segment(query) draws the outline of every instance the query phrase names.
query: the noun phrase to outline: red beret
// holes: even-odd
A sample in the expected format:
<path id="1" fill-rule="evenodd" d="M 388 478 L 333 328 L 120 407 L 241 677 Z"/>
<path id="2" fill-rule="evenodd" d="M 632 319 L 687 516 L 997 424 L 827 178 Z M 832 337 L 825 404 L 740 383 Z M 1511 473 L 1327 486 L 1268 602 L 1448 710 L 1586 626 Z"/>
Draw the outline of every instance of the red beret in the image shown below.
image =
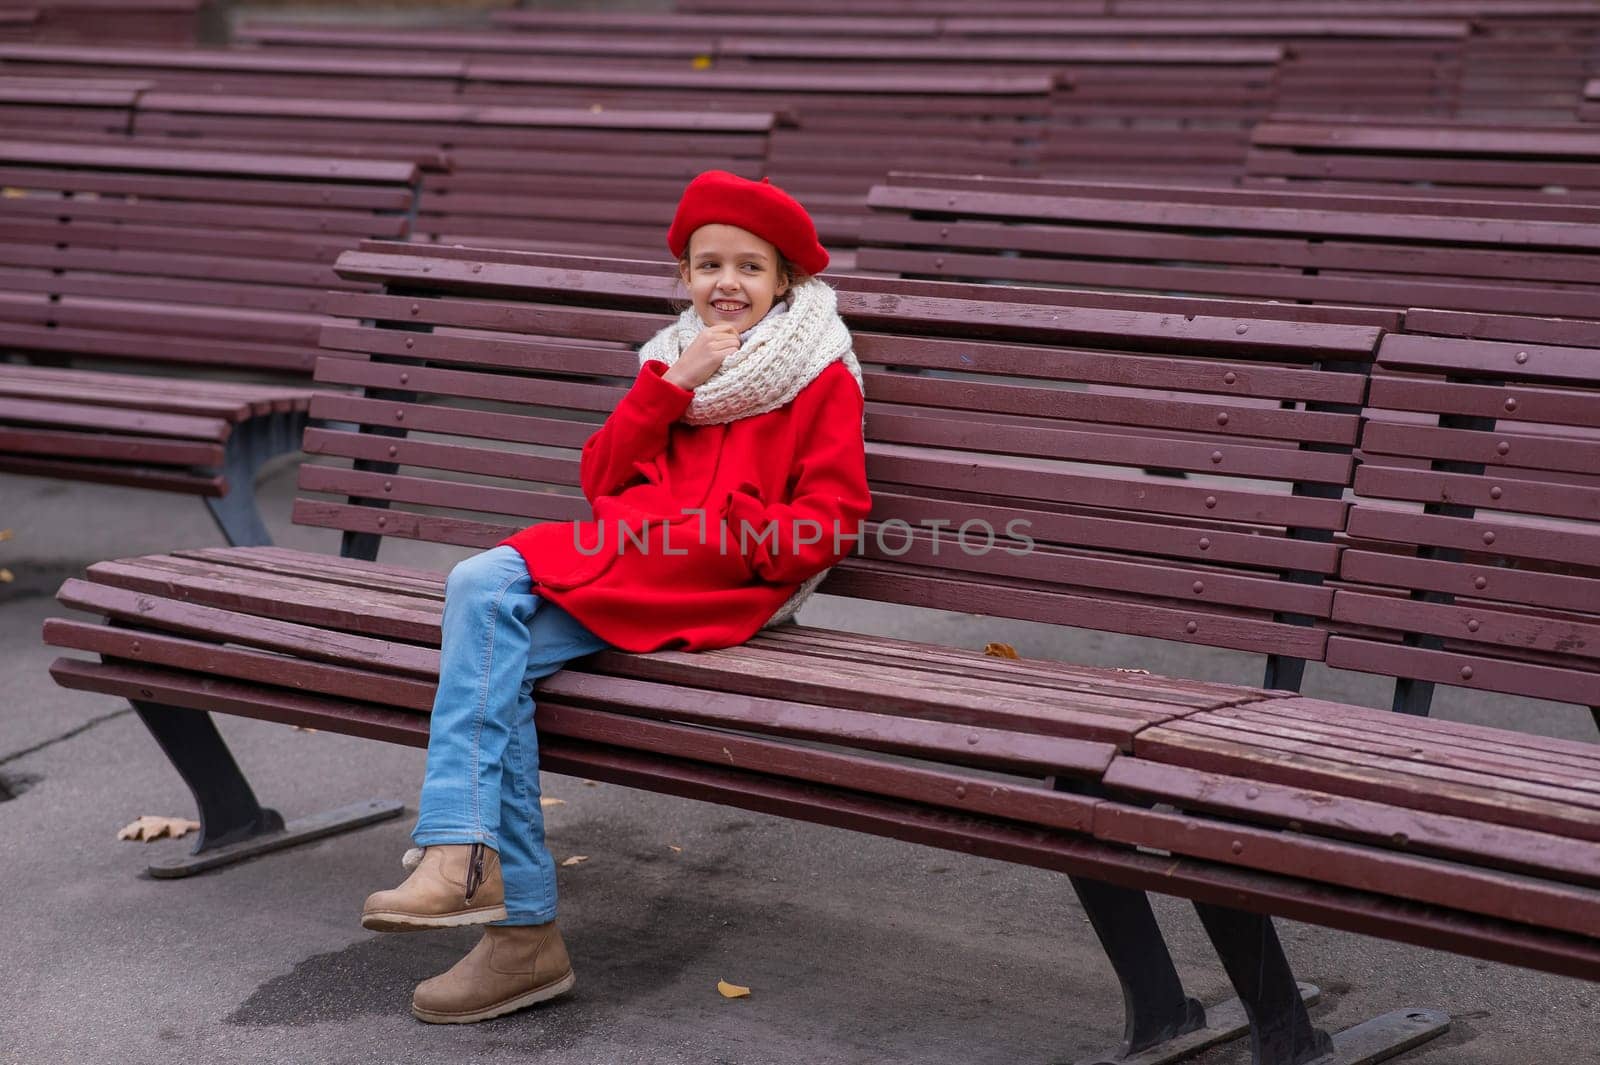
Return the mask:
<path id="1" fill-rule="evenodd" d="M 668 232 L 667 243 L 672 255 L 682 258 L 693 232 L 706 224 L 723 223 L 743 228 L 774 245 L 790 262 L 807 275 L 817 275 L 827 267 L 830 257 L 819 241 L 813 220 L 798 201 L 766 179 L 752 181 L 723 170 L 708 170 L 695 177 L 685 189 Z"/>

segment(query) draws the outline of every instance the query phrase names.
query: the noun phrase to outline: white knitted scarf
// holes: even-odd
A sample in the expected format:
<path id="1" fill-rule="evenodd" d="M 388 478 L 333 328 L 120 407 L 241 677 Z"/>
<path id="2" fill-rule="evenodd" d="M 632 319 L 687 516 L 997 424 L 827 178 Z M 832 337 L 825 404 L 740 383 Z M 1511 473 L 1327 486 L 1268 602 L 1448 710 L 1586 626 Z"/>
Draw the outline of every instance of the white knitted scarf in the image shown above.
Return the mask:
<path id="1" fill-rule="evenodd" d="M 864 393 L 862 374 L 846 327 L 838 315 L 835 291 L 814 277 L 793 288 L 788 295 L 788 311 L 766 316 L 743 336 L 741 345 L 708 380 L 697 387 L 682 420 L 695 425 L 720 424 L 776 410 L 788 403 L 834 361 L 842 361 Z M 671 367 L 705 326 L 692 306 L 681 314 L 677 322 L 656 333 L 639 351 L 640 364 L 656 359 Z M 770 627 L 789 620 L 826 576 L 826 570 L 806 580 L 762 627 Z"/>

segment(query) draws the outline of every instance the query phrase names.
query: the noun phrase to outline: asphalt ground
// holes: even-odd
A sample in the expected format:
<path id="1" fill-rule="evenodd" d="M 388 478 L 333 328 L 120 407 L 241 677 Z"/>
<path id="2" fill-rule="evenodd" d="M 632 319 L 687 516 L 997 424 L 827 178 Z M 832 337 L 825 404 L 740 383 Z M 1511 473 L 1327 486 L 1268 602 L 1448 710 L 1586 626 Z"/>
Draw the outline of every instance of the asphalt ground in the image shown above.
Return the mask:
<path id="1" fill-rule="evenodd" d="M 39 631 L 44 618 L 66 614 L 49 596 L 60 581 L 94 560 L 223 543 L 197 500 L 122 489 L 0 476 L 0 527 L 14 530 L 0 557 L 16 578 L 0 594 L 0 1002 L 0 1064 L 60 1063 L 378 1062 L 919 1064 L 1068 1062 L 1115 1044 L 1121 1028 L 1120 992 L 1064 876 L 549 773 L 549 843 L 558 860 L 586 854 L 586 862 L 560 869 L 561 918 L 580 983 L 568 999 L 479 1026 L 431 1027 L 412 1020 L 406 1005 L 413 984 L 446 968 L 473 943 L 472 931 L 385 937 L 359 928 L 358 909 L 367 892 L 399 882 L 409 817 L 181 881 L 156 881 L 142 871 L 154 857 L 184 852 L 191 841 L 119 842 L 116 830 L 141 815 L 190 815 L 192 800 L 126 703 L 53 685 Z M 1454 1017 L 1451 1033 L 1400 1060 L 1419 1065 L 1600 1064 L 1600 986 L 1285 921 L 1279 929 L 1300 978 L 1324 989 L 1313 1018 L 1334 1030 L 1401 1006 L 1438 1006 Z M 223 716 L 218 723 L 263 799 L 293 819 L 369 797 L 415 803 L 423 752 Z M 1258 681 L 1258 657 L 946 612 L 907 610 L 818 598 L 802 622 L 980 647 L 993 639 L 1013 644 L 1021 654 L 1242 682 Z M 1579 739 L 1597 739 L 1586 710 L 1441 689 L 1437 714 Z M 1231 994 L 1191 908 L 1176 899 L 1156 902 L 1189 990 L 1210 1004 Z M 295 463 L 281 459 L 262 481 L 263 509 L 280 546 L 337 553 L 337 534 L 288 524 Z M 1388 695 L 1381 679 L 1312 668 L 1307 693 L 1378 707 Z M 383 560 L 444 569 L 467 552 L 402 542 L 384 547 Z M 1192 1060 L 1208 1065 L 1249 1060 L 1237 1042 Z M 751 987 L 749 998 L 723 999 L 718 979 Z"/>

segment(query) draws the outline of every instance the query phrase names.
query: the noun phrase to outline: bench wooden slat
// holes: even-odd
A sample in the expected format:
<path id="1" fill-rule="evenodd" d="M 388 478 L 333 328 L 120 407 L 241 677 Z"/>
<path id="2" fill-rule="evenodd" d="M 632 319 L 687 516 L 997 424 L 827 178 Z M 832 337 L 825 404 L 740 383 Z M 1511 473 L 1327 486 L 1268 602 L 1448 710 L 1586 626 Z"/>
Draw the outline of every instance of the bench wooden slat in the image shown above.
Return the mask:
<path id="1" fill-rule="evenodd" d="M 22 429 L 0 424 L 0 453 L 16 456 L 30 456 L 32 461 L 44 459 L 88 459 L 144 465 L 195 466 L 219 466 L 224 459 L 221 445 L 156 438 L 127 434 L 71 432 L 36 428 Z"/>
<path id="2" fill-rule="evenodd" d="M 1440 779 L 1448 774 L 1426 774 L 1413 762 L 1389 767 L 1376 759 L 1370 764 L 1329 760 L 1313 745 L 1283 745 L 1241 744 L 1236 736 L 1219 729 L 1210 734 L 1196 733 L 1187 723 L 1181 727 L 1161 726 L 1144 731 L 1135 742 L 1134 753 L 1139 757 L 1227 775 L 1240 775 L 1275 783 L 1370 799 L 1430 812 L 1460 816 L 1496 824 L 1554 833 L 1590 841 L 1600 840 L 1600 813 L 1547 797 L 1521 794 L 1506 789 L 1486 787 L 1470 779 Z"/>
<path id="3" fill-rule="evenodd" d="M 1600 516 L 1600 490 L 1503 476 L 1477 476 L 1383 467 L 1370 460 L 1358 469 L 1354 486 L 1359 494 L 1383 498 L 1439 504 L 1443 503 L 1543 516 L 1594 519 Z"/>
<path id="4" fill-rule="evenodd" d="M 1487 866 L 1552 876 L 1593 887 L 1600 886 L 1600 850 L 1572 846 L 1563 837 L 1464 818 L 1402 808 L 1349 795 L 1339 795 L 1119 757 L 1102 778 L 1112 792 L 1163 801 L 1188 810 L 1202 810 L 1251 821 L 1375 844 L 1383 844 Z"/>
<path id="5" fill-rule="evenodd" d="M 1297 712 L 1279 713 L 1269 701 L 1223 708 L 1194 720 L 1224 719 L 1233 727 L 1273 742 L 1285 739 L 1323 741 L 1327 757 L 1360 760 L 1368 756 L 1413 761 L 1422 766 L 1480 776 L 1492 787 L 1557 789 L 1564 800 L 1580 805 L 1600 805 L 1600 783 L 1593 778 L 1594 760 L 1569 750 L 1542 751 L 1535 755 L 1510 743 L 1484 747 L 1473 739 L 1436 730 L 1428 731 L 1391 728 L 1389 722 L 1373 713 L 1331 713 L 1318 717 L 1301 708 Z"/>
<path id="6" fill-rule="evenodd" d="M 1430 858 L 1404 856 L 1358 844 L 1297 837 L 1270 829 L 1218 824 L 1180 815 L 1108 805 L 1094 811 L 1094 834 L 1103 840 L 1160 847 L 1175 854 L 1233 862 L 1261 870 L 1365 890 L 1588 935 L 1600 922 L 1600 892 L 1585 887 L 1558 885 L 1506 872 L 1471 869 Z"/>
<path id="7" fill-rule="evenodd" d="M 1408 588 L 1564 610 L 1589 610 L 1600 600 L 1600 578 L 1564 573 L 1545 573 L 1510 569 L 1493 565 L 1411 557 L 1370 551 L 1348 550 L 1341 557 L 1341 574 L 1345 579 L 1359 583 Z"/>
<path id="8" fill-rule="evenodd" d="M 77 460 L 36 458 L 25 455 L 0 454 L 0 470 L 10 473 L 51 478 L 56 478 L 212 497 L 224 496 L 228 490 L 228 481 L 220 474 L 188 473 L 167 468 L 149 468 L 117 462 L 96 462 Z"/>
<path id="9" fill-rule="evenodd" d="M 225 441 L 231 433 L 231 425 L 227 419 L 128 410 L 71 403 L 0 397 L 0 421 L 65 426 L 218 442 Z"/>
<path id="10" fill-rule="evenodd" d="M 1009 729 L 998 714 L 990 727 L 945 717 L 930 719 L 903 712 L 892 714 L 775 698 L 754 698 L 736 691 L 677 686 L 613 676 L 598 676 L 579 669 L 566 671 L 541 683 L 541 713 L 548 702 L 587 707 L 601 718 L 624 718 L 615 734 L 621 746 L 638 745 L 620 737 L 629 733 L 651 735 L 663 721 L 686 722 L 717 728 L 711 736 L 729 737 L 728 729 L 770 736 L 789 737 L 964 766 L 1035 775 L 1099 776 L 1117 751 L 1112 744 L 1043 733 L 1035 728 Z M 728 754 L 712 745 L 712 760 Z M 572 734 L 555 727 L 556 734 Z"/>
<path id="11" fill-rule="evenodd" d="M 1333 634 L 1327 643 L 1328 666 L 1423 680 L 1588 706 L 1600 705 L 1600 676 L 1570 669 L 1495 659 L 1476 650 L 1466 653 L 1373 643 Z"/>
<path id="12" fill-rule="evenodd" d="M 1026 582 L 1005 582 L 995 579 L 983 584 L 906 572 L 907 567 L 875 568 L 870 561 L 850 560 L 833 571 L 820 590 L 834 594 L 876 599 L 889 598 L 908 605 L 1006 616 L 1052 624 L 1091 627 L 1099 630 L 1321 660 L 1327 634 L 1309 627 L 1223 613 L 1214 607 L 1189 604 L 1187 608 L 1128 601 L 1104 594 L 1076 596 L 1038 590 Z"/>
<path id="13" fill-rule="evenodd" d="M 1514 525 L 1508 521 L 1482 517 L 1456 518 L 1438 515 L 1400 513 L 1371 507 L 1357 507 L 1352 510 L 1348 532 L 1353 537 L 1404 543 L 1426 544 L 1466 551 L 1484 551 L 1492 545 L 1493 553 L 1518 558 L 1540 559 L 1580 567 L 1592 565 L 1597 557 L 1596 539 L 1600 531 Z"/>
<path id="14" fill-rule="evenodd" d="M 154 560 L 148 558 L 100 562 L 88 568 L 89 579 L 131 590 L 247 613 L 259 617 L 319 627 L 378 638 L 437 643 L 439 614 L 434 604 L 371 591 L 356 595 L 348 585 L 334 590 L 311 583 L 268 580 L 258 574 L 248 583 L 222 569 L 209 573 L 192 565 L 181 570 L 157 567 Z M 375 604 L 372 609 L 362 609 L 365 603 Z"/>
<path id="15" fill-rule="evenodd" d="M 1371 380 L 1368 401 L 1372 406 L 1389 410 L 1409 410 L 1494 418 L 1507 418 L 1519 423 L 1534 422 L 1600 428 L 1600 405 L 1592 395 L 1518 383 L 1514 385 L 1447 383 L 1409 377 L 1401 379 L 1385 374 L 1375 374 Z M 1531 352 L 1528 347 L 1520 347 L 1519 352 Z"/>

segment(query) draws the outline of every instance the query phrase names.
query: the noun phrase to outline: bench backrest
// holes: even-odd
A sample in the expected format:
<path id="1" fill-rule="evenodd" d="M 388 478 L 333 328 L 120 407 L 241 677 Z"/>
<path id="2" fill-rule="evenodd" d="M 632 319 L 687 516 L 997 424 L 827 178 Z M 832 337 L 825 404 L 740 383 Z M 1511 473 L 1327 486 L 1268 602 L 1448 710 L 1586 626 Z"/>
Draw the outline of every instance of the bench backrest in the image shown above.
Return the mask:
<path id="1" fill-rule="evenodd" d="M 869 466 L 877 503 L 861 552 L 836 569 L 826 588 L 842 595 L 1089 627 L 1313 659 L 1321 656 L 1325 634 L 1305 623 L 1326 613 L 1331 594 L 1314 582 L 1337 569 L 1332 531 L 1342 526 L 1363 375 L 1328 371 L 1366 363 L 1381 330 L 1377 326 L 1277 321 L 1263 305 L 1257 317 L 1207 316 L 1176 300 L 1165 313 L 1095 307 L 1091 301 L 1042 305 L 851 290 L 851 278 L 839 278 L 840 301 L 867 373 Z M 308 454 L 351 460 L 351 465 L 303 465 L 300 488 L 336 498 L 296 500 L 296 522 L 346 531 L 345 552 L 372 558 L 383 535 L 483 547 L 536 520 L 582 518 L 589 508 L 577 490 L 577 449 L 616 403 L 639 366 L 633 349 L 671 319 L 679 286 L 666 267 L 502 252 L 373 245 L 340 260 L 345 279 L 385 285 L 386 294 L 337 296 L 338 312 L 364 322 L 328 327 L 319 380 L 367 389 L 367 395 L 319 397 L 312 415 L 362 426 L 360 433 L 313 428 L 304 439 Z M 1146 477 L 1146 465 L 1189 472 L 1188 480 Z"/>
<path id="2" fill-rule="evenodd" d="M 1329 664 L 1425 682 L 1463 686 L 1600 707 L 1600 402 L 1595 349 L 1520 341 L 1391 334 L 1381 344 L 1369 397 L 1349 532 L 1334 609 L 1335 624 L 1350 630 L 1330 641 Z M 1421 313 L 1412 327 L 1450 325 Z"/>
<path id="3" fill-rule="evenodd" d="M 124 141 L 102 144 L 0 141 L 0 184 L 7 192 L 0 227 L 0 349 L 52 355 L 141 360 L 310 375 L 328 290 L 368 287 L 340 279 L 330 268 L 340 252 L 369 237 L 407 237 L 417 197 L 418 168 L 410 164 L 284 154 L 248 154 L 138 145 Z"/>
<path id="4" fill-rule="evenodd" d="M 1247 167 L 1250 183 L 1368 191 L 1401 191 L 1407 194 L 1493 199 L 1557 197 L 1593 202 L 1600 196 L 1600 131 L 1578 124 L 1562 127 L 1520 127 L 1479 123 L 1413 122 L 1285 116 L 1261 123 L 1254 131 Z"/>
<path id="5" fill-rule="evenodd" d="M 780 120 L 773 113 L 591 110 L 569 107 L 512 107 L 479 103 L 312 99 L 150 92 L 140 100 L 134 123 L 134 136 L 145 140 L 213 143 L 233 148 L 308 146 L 389 158 L 438 160 L 425 172 L 416 236 L 448 243 L 533 243 L 542 246 L 588 246 L 598 250 L 654 251 L 683 186 L 704 168 L 722 168 L 754 179 L 765 174 L 769 135 Z"/>
<path id="6" fill-rule="evenodd" d="M 803 198 L 812 193 L 847 193 L 858 199 L 909 150 L 925 158 L 930 144 L 959 172 L 981 162 L 987 169 L 1002 173 L 1035 173 L 1058 81 L 1049 74 L 983 74 L 901 75 L 892 73 L 772 72 L 749 70 L 644 69 L 592 63 L 511 63 L 499 58 L 469 60 L 464 97 L 481 103 L 513 101 L 608 112 L 617 109 L 660 108 L 707 112 L 760 108 L 795 115 L 799 129 L 774 134 L 774 151 L 788 138 L 797 138 L 805 150 L 781 153 L 784 165 L 771 168 L 772 179 Z"/>
<path id="7" fill-rule="evenodd" d="M 1600 316 L 1600 278 L 1593 255 L 1600 247 L 1600 208 L 1573 204 L 1464 203 L 1384 197 L 1186 187 L 933 177 L 895 174 L 868 197 L 875 214 L 861 228 L 860 268 L 919 277 L 1015 282 L 1390 307 L 1425 306 L 1537 315 Z"/>

